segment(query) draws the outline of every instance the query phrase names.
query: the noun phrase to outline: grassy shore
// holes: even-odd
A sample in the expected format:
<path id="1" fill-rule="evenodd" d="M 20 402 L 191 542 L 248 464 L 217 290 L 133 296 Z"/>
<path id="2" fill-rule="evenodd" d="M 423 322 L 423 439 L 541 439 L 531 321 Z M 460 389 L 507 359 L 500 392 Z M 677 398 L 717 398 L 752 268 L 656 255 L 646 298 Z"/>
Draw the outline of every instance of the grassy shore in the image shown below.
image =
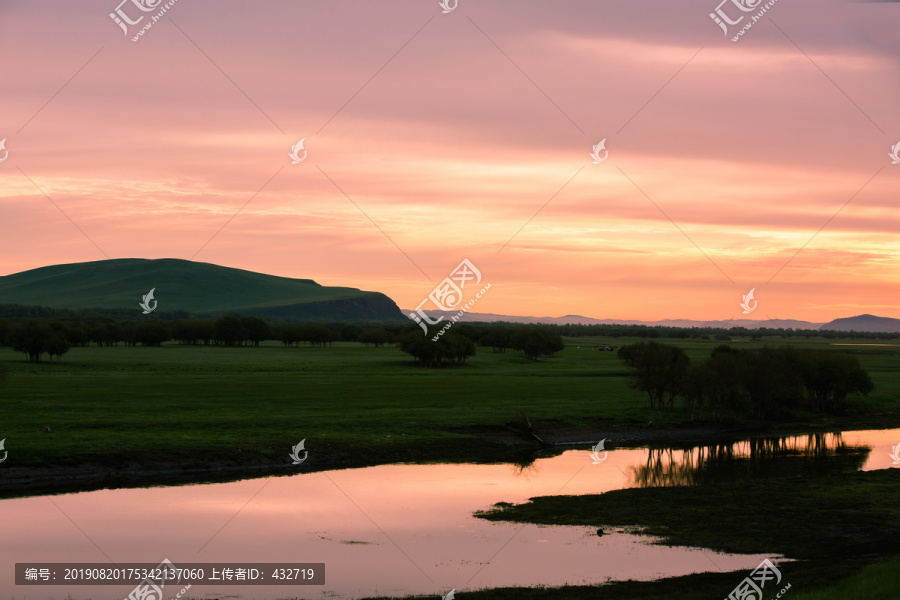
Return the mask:
<path id="1" fill-rule="evenodd" d="M 750 574 L 746 572 L 702 573 L 653 581 L 628 581 L 596 586 L 576 586 L 521 588 L 494 588 L 464 592 L 467 600 L 720 600 L 727 597 L 737 584 Z M 890 572 L 891 565 L 897 565 L 897 561 L 875 566 L 857 559 L 839 563 L 828 561 L 809 561 L 801 564 L 793 563 L 790 572 L 784 576 L 782 585 L 791 584 L 791 588 L 782 598 L 788 600 L 892 600 L 895 595 L 853 595 L 842 597 L 830 594 L 845 590 L 850 585 L 864 582 L 864 589 L 882 589 L 886 588 L 876 577 L 887 577 L 886 581 L 900 584 L 900 576 Z M 765 596 L 766 600 L 774 599 L 780 588 Z M 383 596 L 365 600 L 390 600 Z M 415 596 L 409 598 L 426 598 L 428 596 Z M 801 590 L 807 592 L 802 596 L 798 594 Z M 770 591 L 771 584 L 764 591 Z"/>
<path id="2" fill-rule="evenodd" d="M 782 595 L 782 600 L 894 600 L 900 587 L 900 559 L 891 559 L 881 562 L 849 558 L 841 561 L 825 560 L 805 561 L 784 566 L 782 583 L 778 586 L 767 585 L 764 591 L 769 593 L 763 598 L 771 600 L 789 583 L 791 587 Z M 750 572 L 730 572 L 726 573 L 703 573 L 652 581 L 629 581 L 597 586 L 567 586 L 552 588 L 495 588 L 465 592 L 465 598 L 471 600 L 709 600 L 725 598 Z M 366 600 L 390 600 L 383 596 Z M 422 595 L 410 598 L 427 598 Z"/>
<path id="3" fill-rule="evenodd" d="M 796 596 L 792 596 L 790 600 L 870 600 L 896 598 L 900 589 L 900 559 L 896 558 L 879 563 L 866 566 L 852 576 L 844 579 L 826 589 L 806 592 L 800 591 Z"/>
<path id="4" fill-rule="evenodd" d="M 145 482 L 149 473 L 157 473 L 153 482 L 208 480 L 240 473 L 256 475 L 276 473 L 290 466 L 289 449 L 303 438 L 310 455 L 303 468 L 314 470 L 408 461 L 525 461 L 538 444 L 527 432 L 527 422 L 545 438 L 562 431 L 571 439 L 598 440 L 614 428 L 642 427 L 633 442 L 674 441 L 686 432 L 700 438 L 721 430 L 718 424 L 691 427 L 691 416 L 679 411 L 651 412 L 643 395 L 629 387 L 624 367 L 614 353 L 591 351 L 590 346 L 621 345 L 629 340 L 573 339 L 558 356 L 533 363 L 515 352 L 496 354 L 484 348 L 462 368 L 420 369 L 400 350 L 339 343 L 332 348 L 285 348 L 275 343 L 243 348 L 196 347 L 171 344 L 158 348 L 131 347 L 73 348 L 60 364 L 32 364 L 8 348 L 0 348 L 0 359 L 10 367 L 9 381 L 0 387 L 0 419 L 9 457 L 0 470 L 0 495 L 24 487 L 28 478 L 55 477 L 65 486 L 130 485 L 121 478 L 131 474 Z M 896 426 L 900 423 L 900 360 L 893 347 L 847 346 L 871 373 L 877 390 L 853 411 L 839 417 L 809 414 L 779 425 L 748 422 L 730 425 L 746 431 L 779 429 L 785 431 Z M 704 358 L 719 341 L 674 341 L 696 359 Z M 802 346 L 836 348 L 831 340 L 788 340 Z M 764 342 L 734 342 L 746 347 Z"/>
<path id="5" fill-rule="evenodd" d="M 783 584 L 791 582 L 790 598 L 800 600 L 822 600 L 836 598 L 893 598 L 900 587 L 900 505 L 896 500 L 900 482 L 900 470 L 892 469 L 835 476 L 744 481 L 715 486 L 677 487 L 617 490 L 598 495 L 541 497 L 519 505 L 504 504 L 476 515 L 485 519 L 548 524 L 595 526 L 601 528 L 634 527 L 660 538 L 664 544 L 704 547 L 725 552 L 779 554 L 801 560 L 782 563 Z M 637 598 L 709 598 L 714 589 L 723 598 L 743 578 L 738 574 L 703 574 L 684 578 L 673 578 L 647 583 L 628 582 L 607 587 L 585 586 L 574 589 L 555 588 L 544 590 L 536 598 Z M 488 591 L 482 598 L 503 598 Z"/>
<path id="6" fill-rule="evenodd" d="M 701 547 L 732 553 L 779 553 L 793 558 L 812 559 L 900 553 L 900 504 L 896 501 L 900 486 L 900 470 L 888 469 L 820 477 L 748 480 L 713 486 L 638 488 L 618 490 L 596 495 L 539 497 L 519 505 L 503 505 L 477 515 L 485 519 L 561 525 L 584 525 L 602 527 L 639 527 L 648 534 L 658 536 L 667 544 Z"/>

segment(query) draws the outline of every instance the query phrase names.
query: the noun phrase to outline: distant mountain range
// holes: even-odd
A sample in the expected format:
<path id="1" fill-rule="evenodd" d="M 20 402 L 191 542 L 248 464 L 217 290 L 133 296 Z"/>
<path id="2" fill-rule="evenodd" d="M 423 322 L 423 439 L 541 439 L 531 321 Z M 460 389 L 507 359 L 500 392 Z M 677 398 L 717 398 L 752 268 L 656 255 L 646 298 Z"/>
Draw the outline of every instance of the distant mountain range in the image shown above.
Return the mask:
<path id="1" fill-rule="evenodd" d="M 855 331 L 878 332 L 887 333 L 900 332 L 900 319 L 877 316 L 866 314 L 853 317 L 836 319 L 821 327 L 821 329 L 840 331 Z"/>
<path id="2" fill-rule="evenodd" d="M 152 288 L 160 315 L 181 311 L 196 316 L 213 316 L 228 313 L 288 320 L 369 321 L 405 321 L 411 310 L 401 311 L 387 295 L 346 287 L 326 287 L 308 279 L 294 279 L 181 259 L 135 259 L 131 258 L 49 266 L 0 277 L 0 307 L 7 305 L 42 307 L 63 311 L 98 309 L 117 311 L 117 315 L 143 316 L 138 304 Z M 464 313 L 462 321 L 567 324 L 605 324 L 659 326 L 686 328 L 697 327 L 720 328 L 743 327 L 748 329 L 767 328 L 817 329 L 841 331 L 880 332 L 900 332 L 900 319 L 880 317 L 867 314 L 835 320 L 824 324 L 791 319 L 761 320 L 702 321 L 683 319 L 653 321 L 598 319 L 574 315 L 558 317 L 527 317 L 480 313 Z M 455 312 L 442 314 L 448 319 Z M 432 312 L 430 316 L 435 317 L 443 313 Z"/>
<path id="3" fill-rule="evenodd" d="M 685 328 L 720 328 L 743 327 L 749 329 L 757 329 L 761 327 L 775 329 L 780 328 L 800 330 L 823 330 L 873 332 L 900 332 L 900 319 L 863 315 L 835 320 L 828 323 L 818 323 L 789 319 L 755 320 L 739 319 L 728 321 L 719 320 L 705 321 L 682 319 L 670 319 L 655 321 L 604 319 L 598 319 L 576 315 L 568 315 L 560 317 L 527 317 L 503 315 L 488 313 L 465 313 L 459 321 L 480 322 L 498 322 L 558 324 L 575 324 L 642 325 L 650 327 L 657 326 Z M 427 313 L 433 318 L 440 316 L 449 317 L 458 313 L 435 311 Z M 412 310 L 403 310 L 407 316 Z"/>
<path id="4" fill-rule="evenodd" d="M 404 317 L 395 303 L 384 294 L 345 287 L 326 287 L 308 279 L 293 279 L 180 259 L 114 259 L 100 261 L 49 266 L 0 277 L 0 305 L 42 306 L 57 309 L 133 309 L 135 317 L 143 316 L 139 304 L 151 288 L 160 313 L 179 311 L 201 316 L 209 316 L 227 313 L 293 320 L 311 319 L 337 321 L 402 321 Z"/>

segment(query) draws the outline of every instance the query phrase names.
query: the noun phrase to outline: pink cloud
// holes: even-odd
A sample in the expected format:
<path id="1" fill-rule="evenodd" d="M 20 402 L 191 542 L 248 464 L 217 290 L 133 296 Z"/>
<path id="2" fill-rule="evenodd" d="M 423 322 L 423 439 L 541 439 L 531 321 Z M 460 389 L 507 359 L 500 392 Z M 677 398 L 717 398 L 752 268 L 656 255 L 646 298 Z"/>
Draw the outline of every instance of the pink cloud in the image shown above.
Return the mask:
<path id="1" fill-rule="evenodd" d="M 0 272 L 9 273 L 49 264 L 103 258 L 92 241 L 111 256 L 191 257 L 252 198 L 196 258 L 200 261 L 386 292 L 404 307 L 418 304 L 435 282 L 466 256 L 483 266 L 494 288 L 478 305 L 481 312 L 637 318 L 727 318 L 740 294 L 769 280 L 804 244 L 809 244 L 768 286 L 767 297 L 781 317 L 825 321 L 874 306 L 890 317 L 896 277 L 896 168 L 886 151 L 900 140 L 897 98 L 897 6 L 780 3 L 737 44 L 726 41 L 708 15 L 716 4 L 698 0 L 652 6 L 575 0 L 562 8 L 538 2 L 467 3 L 448 16 L 426 3 L 273 2 L 263 11 L 235 2 L 205 5 L 182 0 L 137 43 L 130 42 L 107 16 L 115 3 L 4 4 L 1 8 L 0 53 L 24 57 L 7 65 L 0 123 L 11 157 L 0 165 Z M 309 159 L 291 166 L 286 151 L 304 137 Z M 611 158 L 594 166 L 587 153 L 603 137 Z M 90 238 L 85 237 L 20 171 L 25 171 Z M 813 240 L 809 239 L 853 196 L 853 200 Z"/>

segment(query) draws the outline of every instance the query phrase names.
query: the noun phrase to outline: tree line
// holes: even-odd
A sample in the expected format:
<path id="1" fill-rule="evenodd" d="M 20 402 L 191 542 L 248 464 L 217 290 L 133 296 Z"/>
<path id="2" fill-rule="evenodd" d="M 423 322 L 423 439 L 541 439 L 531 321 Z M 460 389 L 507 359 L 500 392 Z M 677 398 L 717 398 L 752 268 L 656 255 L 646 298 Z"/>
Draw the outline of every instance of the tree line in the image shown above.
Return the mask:
<path id="1" fill-rule="evenodd" d="M 826 350 L 804 349 L 789 346 L 754 349 L 740 349 L 725 345 L 718 345 L 704 362 L 693 363 L 683 350 L 675 346 L 649 341 L 620 347 L 618 354 L 630 371 L 633 386 L 647 393 L 651 409 L 671 409 L 680 396 L 685 412 L 711 413 L 714 418 L 729 415 L 748 415 L 761 419 L 776 417 L 795 409 L 835 412 L 845 409 L 852 394 L 869 394 L 875 388 L 868 374 L 856 358 Z"/>
<path id="2" fill-rule="evenodd" d="M 456 323 L 455 327 L 436 341 L 432 341 L 431 337 L 423 336 L 420 329 L 414 328 L 401 338 L 399 347 L 403 351 L 413 356 L 420 365 L 431 367 L 454 364 L 464 364 L 467 358 L 474 355 L 476 346 L 492 348 L 495 353 L 504 353 L 509 349 L 521 351 L 525 358 L 534 361 L 546 356 L 553 356 L 565 347 L 562 337 L 553 326 L 512 326 L 486 324 Z"/>
<path id="3" fill-rule="evenodd" d="M 419 365 L 430 367 L 464 364 L 467 358 L 474 355 L 476 346 L 491 347 L 497 354 L 518 349 L 530 361 L 553 355 L 564 348 L 563 340 L 554 326 L 519 326 L 459 323 L 435 343 L 414 324 L 294 323 L 270 323 L 258 317 L 228 315 L 215 319 L 181 319 L 169 321 L 158 319 L 122 321 L 97 316 L 65 319 L 0 319 L 0 346 L 10 346 L 18 352 L 23 352 L 30 362 L 40 362 L 46 354 L 52 360 L 60 360 L 73 347 L 99 346 L 104 347 L 120 345 L 158 347 L 170 340 L 182 345 L 199 345 L 232 347 L 259 346 L 262 341 L 275 340 L 288 347 L 328 347 L 339 341 L 357 342 L 378 348 L 393 344 L 412 356 Z"/>
<path id="4" fill-rule="evenodd" d="M 107 318 L 60 320 L 35 319 L 25 320 L 0 320 L 0 346 L 9 346 L 18 352 L 23 352 L 30 362 L 40 362 L 45 354 L 52 360 L 59 360 L 73 347 L 85 347 L 91 345 L 102 347 L 120 345 L 158 347 L 171 340 L 183 345 L 242 346 L 257 346 L 265 340 L 281 341 L 285 346 L 294 347 L 306 344 L 310 346 L 329 346 L 336 341 L 356 341 L 377 347 L 395 343 L 402 330 L 401 326 L 378 327 L 342 324 L 270 324 L 257 317 L 229 315 L 214 319 L 189 319 L 172 321 L 150 320 L 120 322 Z"/>
<path id="5" fill-rule="evenodd" d="M 768 337 L 844 339 L 850 337 L 861 339 L 900 339 L 900 332 L 852 332 L 832 330 L 800 329 L 777 327 L 762 327 L 758 329 L 748 329 L 744 327 L 682 327 L 657 325 L 599 324 L 543 324 L 527 325 L 519 323 L 500 321 L 492 323 L 464 323 L 478 327 L 504 327 L 511 328 L 533 326 L 554 328 L 557 333 L 566 337 L 611 337 L 615 339 L 626 337 L 650 339 L 659 338 L 682 339 L 717 339 L 728 342 L 733 337 L 759 339 Z M 0 319 L 53 319 L 66 321 L 74 319 L 108 319 L 124 322 L 133 320 L 135 309 L 59 309 L 46 307 L 5 304 L 0 304 Z M 181 310 L 168 311 L 159 310 L 152 313 L 156 319 L 169 322 L 183 320 L 209 320 L 209 315 L 198 315 Z M 268 324 L 300 322 L 296 319 L 289 319 L 277 317 L 265 317 Z M 392 322 L 389 326 L 405 328 L 406 324 L 402 322 Z"/>

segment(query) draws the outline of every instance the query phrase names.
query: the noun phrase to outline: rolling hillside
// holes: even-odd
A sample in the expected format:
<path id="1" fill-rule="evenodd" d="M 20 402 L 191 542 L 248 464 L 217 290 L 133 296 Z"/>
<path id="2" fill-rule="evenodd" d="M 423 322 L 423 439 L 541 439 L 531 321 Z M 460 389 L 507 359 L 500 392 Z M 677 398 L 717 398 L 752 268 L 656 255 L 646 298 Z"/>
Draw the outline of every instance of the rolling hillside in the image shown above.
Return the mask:
<path id="1" fill-rule="evenodd" d="M 287 278 L 181 259 L 114 259 L 92 262 L 49 266 L 0 277 L 0 305 L 42 306 L 60 309 L 133 309 L 136 317 L 143 315 L 139 305 L 144 295 L 155 287 L 154 295 L 160 313 L 179 310 L 198 315 L 213 315 L 232 312 L 244 315 L 290 319 L 357 320 L 405 320 L 396 304 L 384 294 L 343 287 L 324 287 L 311 280 Z"/>
<path id="2" fill-rule="evenodd" d="M 884 332 L 889 333 L 900 332 L 900 319 L 884 317 L 880 317 L 868 314 L 859 315 L 859 316 L 844 318 L 840 318 L 823 325 L 820 329 L 824 330 L 847 331 Z"/>

